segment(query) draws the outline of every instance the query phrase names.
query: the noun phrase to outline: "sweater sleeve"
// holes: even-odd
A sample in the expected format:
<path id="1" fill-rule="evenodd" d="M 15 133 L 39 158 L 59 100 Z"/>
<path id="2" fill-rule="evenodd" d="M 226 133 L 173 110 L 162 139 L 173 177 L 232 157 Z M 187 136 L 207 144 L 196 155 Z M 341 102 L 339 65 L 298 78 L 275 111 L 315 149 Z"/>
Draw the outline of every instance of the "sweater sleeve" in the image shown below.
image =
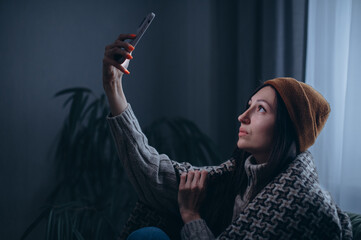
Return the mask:
<path id="1" fill-rule="evenodd" d="M 199 219 L 190 222 L 184 225 L 181 231 L 181 239 L 184 240 L 211 240 L 215 239 L 214 235 L 208 227 L 206 223 L 203 219 Z"/>
<path id="2" fill-rule="evenodd" d="M 170 160 L 168 156 L 164 154 L 160 154 L 152 147 L 148 145 L 148 141 L 146 137 L 143 133 L 129 103 L 127 107 L 123 112 L 117 116 L 108 115 L 107 119 L 117 150 L 120 159 L 129 178 L 141 201 L 162 212 L 170 212 L 178 215 L 178 204 L 177 200 L 178 188 L 178 184 L 176 172 L 173 166 L 174 162 Z"/>

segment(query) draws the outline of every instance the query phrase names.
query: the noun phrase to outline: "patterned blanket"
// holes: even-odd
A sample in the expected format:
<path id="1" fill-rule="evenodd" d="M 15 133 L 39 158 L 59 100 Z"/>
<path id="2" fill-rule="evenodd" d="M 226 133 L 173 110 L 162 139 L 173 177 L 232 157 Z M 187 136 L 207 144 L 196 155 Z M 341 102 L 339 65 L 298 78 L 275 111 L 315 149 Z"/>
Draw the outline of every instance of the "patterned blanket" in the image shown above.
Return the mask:
<path id="1" fill-rule="evenodd" d="M 206 202 L 204 208 L 207 212 L 201 214 L 217 239 L 352 239 L 352 230 L 349 217 L 338 208 L 329 194 L 320 187 L 317 174 L 311 154 L 307 151 L 297 156 L 295 160 L 260 192 L 248 205 L 234 222 L 226 223 L 219 217 L 222 213 L 212 212 Z M 182 224 L 180 216 L 173 216 L 161 215 L 155 211 L 140 205 L 138 205 L 138 209 L 143 208 L 143 210 L 131 216 L 122 235 L 123 240 L 132 231 L 140 227 L 149 226 L 157 226 L 163 229 L 173 239 L 179 239 L 179 234 Z M 221 183 L 214 187 L 221 188 L 226 186 L 221 184 L 230 184 L 223 178 L 234 170 L 234 160 L 230 160 L 217 167 L 206 167 L 213 181 L 219 179 Z M 174 162 L 174 169 L 180 174 L 191 169 L 200 169 L 185 163 Z M 222 231 L 216 230 L 216 226 L 221 226 Z M 217 204 L 224 204 L 222 201 Z"/>

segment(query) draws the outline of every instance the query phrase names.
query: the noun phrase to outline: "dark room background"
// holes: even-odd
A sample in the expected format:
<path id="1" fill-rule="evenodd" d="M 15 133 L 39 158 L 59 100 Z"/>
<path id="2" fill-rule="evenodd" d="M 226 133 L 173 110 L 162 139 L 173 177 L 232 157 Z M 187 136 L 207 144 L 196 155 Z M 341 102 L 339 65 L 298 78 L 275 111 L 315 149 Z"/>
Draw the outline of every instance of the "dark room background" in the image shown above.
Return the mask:
<path id="1" fill-rule="evenodd" d="M 60 90 L 71 87 L 88 87 L 98 95 L 102 94 L 101 71 L 104 46 L 114 41 L 120 33 L 134 33 L 142 18 L 149 12 L 154 12 L 157 16 L 134 52 L 129 68 L 131 75 L 124 78 L 125 93 L 141 125 L 145 126 L 162 116 L 181 116 L 191 120 L 217 144 L 224 159 L 230 156 L 235 146 L 239 124 L 237 119 L 253 89 L 262 81 L 279 76 L 289 76 L 303 81 L 306 43 L 307 0 L 292 0 L 244 0 L 236 1 L 206 0 L 198 1 L 138 0 L 134 1 L 112 0 L 99 1 L 91 0 L 63 1 L 27 0 L 0 0 L 0 70 L 1 74 L 0 89 L 0 184 L 1 188 L 0 207 L 0 239 L 18 239 L 38 214 L 55 182 L 55 167 L 52 155 L 55 138 L 61 127 L 66 111 L 62 106 L 64 99 L 54 98 L 54 94 Z M 28 239 L 42 239 L 44 229 L 38 228 Z"/>

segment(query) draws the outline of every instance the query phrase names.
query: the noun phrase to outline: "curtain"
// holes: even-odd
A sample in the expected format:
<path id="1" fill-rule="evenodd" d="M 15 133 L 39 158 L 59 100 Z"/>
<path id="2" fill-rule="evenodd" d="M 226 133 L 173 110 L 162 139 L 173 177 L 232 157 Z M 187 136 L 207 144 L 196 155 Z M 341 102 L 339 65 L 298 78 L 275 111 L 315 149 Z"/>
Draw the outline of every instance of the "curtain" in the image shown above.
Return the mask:
<path id="1" fill-rule="evenodd" d="M 179 115 L 194 121 L 206 134 L 212 138 L 219 147 L 223 160 L 229 157 L 236 146 L 239 123 L 236 117 L 243 112 L 247 99 L 260 82 L 276 77 L 285 76 L 293 77 L 304 82 L 306 36 L 307 6 L 307 0 L 244 0 L 240 1 L 206 0 L 200 1 L 167 1 L 153 2 L 158 7 L 153 7 L 153 11 L 157 14 L 154 24 L 145 37 L 149 39 L 156 39 L 156 42 L 144 41 L 137 47 L 137 61 L 131 62 L 132 81 L 127 81 L 127 91 L 136 90 L 134 96 L 138 96 L 139 84 L 146 90 L 143 94 L 148 101 L 138 97 L 133 99 L 132 94 L 128 94 L 128 100 L 131 101 L 142 124 L 146 125 L 152 119 L 164 116 L 172 116 Z M 141 76 L 143 72 L 147 72 L 147 77 Z"/>
<path id="2" fill-rule="evenodd" d="M 130 69 L 134 80 L 127 82 L 130 90 L 139 88 L 139 82 L 147 90 L 144 95 L 149 101 L 134 99 L 128 94 L 129 98 L 137 112 L 138 117 L 143 124 L 148 119 L 156 117 L 180 115 L 193 121 L 208 135 L 212 138 L 219 147 L 223 159 L 228 158 L 236 146 L 239 123 L 236 118 L 243 112 L 247 99 L 260 82 L 279 76 L 289 76 L 304 82 L 307 9 L 307 0 L 245 0 L 239 1 L 204 0 L 200 1 L 165 1 L 157 2 L 158 7 L 153 10 L 157 15 L 151 31 L 147 32 L 148 39 L 156 39 L 160 44 L 143 41 L 137 48 L 137 61 L 133 61 Z M 138 77 L 142 72 L 138 70 L 144 67 L 144 72 L 150 69 L 160 69 L 160 71 L 148 71 L 147 80 L 143 81 L 144 77 Z M 142 50 L 151 52 L 148 57 Z M 137 63 L 137 71 L 131 71 Z"/>
<path id="3" fill-rule="evenodd" d="M 318 170 L 320 181 L 324 188 L 329 191 L 335 200 L 343 210 L 361 213 L 361 174 L 361 142 L 360 138 L 361 132 L 361 113 L 359 109 L 361 83 L 358 78 L 361 74 L 361 29 L 358 25 L 361 21 L 361 1 L 357 0 L 309 0 L 306 72 L 306 82 L 316 88 L 329 102 L 331 106 L 331 113 L 328 120 L 315 145 L 310 149 L 314 156 Z"/>
<path id="4" fill-rule="evenodd" d="M 206 81 L 210 91 L 209 102 L 202 106 L 210 109 L 210 134 L 220 147 L 224 156 L 228 156 L 234 150 L 238 136 L 234 133 L 238 132 L 239 124 L 236 117 L 244 111 L 246 102 L 250 95 L 261 82 L 273 78 L 283 76 L 293 77 L 304 82 L 306 38 L 307 6 L 307 0 L 260 0 L 226 1 L 217 0 L 211 2 L 210 8 L 211 18 L 211 44 L 208 69 L 210 73 L 210 79 Z"/>

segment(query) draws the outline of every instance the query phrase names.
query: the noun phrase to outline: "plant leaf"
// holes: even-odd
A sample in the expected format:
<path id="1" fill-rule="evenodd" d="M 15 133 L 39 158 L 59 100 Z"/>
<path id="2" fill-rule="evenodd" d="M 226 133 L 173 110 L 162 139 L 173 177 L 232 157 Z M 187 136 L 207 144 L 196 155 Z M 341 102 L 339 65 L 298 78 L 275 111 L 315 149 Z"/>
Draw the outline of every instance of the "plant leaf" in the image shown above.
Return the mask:
<path id="1" fill-rule="evenodd" d="M 77 240 L 84 240 L 84 239 L 80 232 L 76 229 L 73 231 L 75 236 Z"/>
<path id="2" fill-rule="evenodd" d="M 72 93 L 81 92 L 85 92 L 92 93 L 92 92 L 89 88 L 81 87 L 76 87 L 72 88 L 68 88 L 57 92 L 54 96 L 55 97 L 57 97 L 65 94 Z"/>
<path id="3" fill-rule="evenodd" d="M 41 212 L 41 213 L 31 224 L 25 231 L 21 237 L 21 240 L 25 239 L 33 230 L 41 221 L 44 217 L 49 215 L 50 208 L 46 208 L 45 210 Z"/>
<path id="4" fill-rule="evenodd" d="M 52 224 L 53 219 L 54 209 L 51 209 L 49 214 L 47 228 L 47 232 L 46 239 L 49 240 L 51 239 L 50 234 L 51 234 Z"/>

